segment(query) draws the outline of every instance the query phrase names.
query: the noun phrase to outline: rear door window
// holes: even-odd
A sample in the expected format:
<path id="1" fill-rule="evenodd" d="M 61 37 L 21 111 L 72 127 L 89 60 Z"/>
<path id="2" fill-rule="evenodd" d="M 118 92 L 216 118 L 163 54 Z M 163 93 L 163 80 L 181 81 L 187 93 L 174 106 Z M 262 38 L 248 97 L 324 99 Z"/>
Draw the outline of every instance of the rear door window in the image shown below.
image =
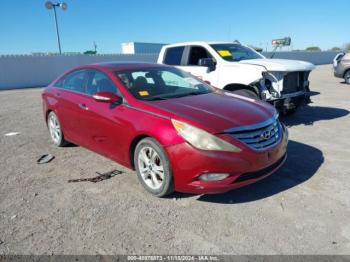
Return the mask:
<path id="1" fill-rule="evenodd" d="M 212 58 L 212 57 L 209 53 L 204 47 L 198 46 L 192 46 L 190 50 L 189 58 L 188 59 L 188 63 L 186 64 L 191 65 L 198 66 L 199 64 L 199 60 L 203 58 Z"/>
<path id="2" fill-rule="evenodd" d="M 164 64 L 173 65 L 181 65 L 182 56 L 184 51 L 185 46 L 182 46 L 178 47 L 172 47 L 167 49 L 165 53 Z"/>

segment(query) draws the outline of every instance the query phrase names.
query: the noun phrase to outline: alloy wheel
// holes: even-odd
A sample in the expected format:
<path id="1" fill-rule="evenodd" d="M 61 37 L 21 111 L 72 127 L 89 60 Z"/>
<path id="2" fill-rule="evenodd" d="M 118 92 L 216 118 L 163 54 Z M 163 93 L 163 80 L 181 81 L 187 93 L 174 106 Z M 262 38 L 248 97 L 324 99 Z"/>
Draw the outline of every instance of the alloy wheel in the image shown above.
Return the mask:
<path id="1" fill-rule="evenodd" d="M 48 125 L 52 141 L 57 145 L 58 145 L 61 143 L 62 137 L 62 133 L 60 125 L 56 115 L 53 113 L 52 112 L 49 116 Z"/>
<path id="2" fill-rule="evenodd" d="M 149 188 L 153 190 L 157 190 L 163 186 L 164 180 L 164 169 L 162 161 L 157 152 L 153 148 L 149 147 L 144 147 L 139 151 L 138 158 L 138 165 L 141 176 L 144 182 Z"/>

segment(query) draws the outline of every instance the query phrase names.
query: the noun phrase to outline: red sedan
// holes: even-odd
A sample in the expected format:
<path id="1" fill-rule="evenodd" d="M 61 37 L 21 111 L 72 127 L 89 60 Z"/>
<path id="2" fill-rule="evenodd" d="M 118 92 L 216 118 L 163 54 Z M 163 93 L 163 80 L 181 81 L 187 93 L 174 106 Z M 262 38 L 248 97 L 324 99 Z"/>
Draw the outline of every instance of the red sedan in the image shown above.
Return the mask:
<path id="1" fill-rule="evenodd" d="M 105 63 L 79 67 L 67 72 L 49 85 L 42 94 L 44 114 L 53 143 L 58 146 L 65 146 L 68 141 L 82 146 L 107 157 L 125 166 L 135 170 L 141 183 L 147 191 L 159 197 L 167 195 L 175 191 L 197 193 L 216 193 L 223 192 L 255 182 L 271 174 L 285 162 L 288 137 L 286 128 L 279 122 L 277 113 L 273 107 L 263 102 L 218 90 L 199 80 L 191 75 L 173 67 L 155 64 L 137 63 Z"/>

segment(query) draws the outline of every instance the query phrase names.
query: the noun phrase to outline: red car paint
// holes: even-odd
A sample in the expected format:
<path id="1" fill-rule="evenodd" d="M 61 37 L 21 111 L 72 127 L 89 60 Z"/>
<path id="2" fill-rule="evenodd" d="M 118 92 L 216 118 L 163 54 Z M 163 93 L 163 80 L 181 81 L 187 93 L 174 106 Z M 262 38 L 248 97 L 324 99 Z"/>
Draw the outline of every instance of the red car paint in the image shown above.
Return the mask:
<path id="1" fill-rule="evenodd" d="M 125 64 L 100 64 L 78 67 L 66 73 L 51 83 L 42 94 L 45 118 L 50 111 L 54 111 L 58 117 L 66 139 L 107 157 L 129 168 L 134 169 L 133 158 L 133 150 L 138 141 L 145 137 L 151 137 L 157 140 L 164 148 L 170 161 L 176 191 L 196 193 L 216 193 L 226 191 L 255 182 L 271 174 L 285 162 L 288 137 L 286 128 L 282 127 L 280 140 L 273 146 L 263 150 L 255 150 L 223 131 L 227 129 L 258 124 L 272 118 L 275 113 L 275 109 L 266 103 L 245 98 L 228 95 L 222 91 L 196 96 L 189 96 L 159 101 L 142 101 L 135 98 L 115 75 L 114 71 L 151 68 L 168 68 L 164 65 L 135 63 Z M 118 89 L 127 102 L 112 108 L 109 104 L 95 101 L 91 96 L 55 87 L 56 83 L 67 74 L 79 69 L 96 69 L 107 75 Z M 170 119 L 182 121 L 216 135 L 240 148 L 241 152 L 237 153 L 218 151 L 207 151 L 196 149 L 185 141 L 177 132 L 173 126 Z M 202 173 L 216 172 L 231 173 L 229 177 L 220 181 L 200 181 L 198 178 Z M 238 180 L 247 175 L 247 179 Z M 259 175 L 253 176 L 259 170 Z"/>

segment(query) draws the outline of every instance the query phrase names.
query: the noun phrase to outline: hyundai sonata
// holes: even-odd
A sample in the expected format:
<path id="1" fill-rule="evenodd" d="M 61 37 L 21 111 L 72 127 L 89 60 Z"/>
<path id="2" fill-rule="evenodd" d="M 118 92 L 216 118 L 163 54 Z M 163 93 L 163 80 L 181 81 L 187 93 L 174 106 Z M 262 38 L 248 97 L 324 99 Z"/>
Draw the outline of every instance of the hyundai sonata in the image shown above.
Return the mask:
<path id="1" fill-rule="evenodd" d="M 105 63 L 78 67 L 64 74 L 50 84 L 42 93 L 44 114 L 52 141 L 56 146 L 63 146 L 70 142 L 80 145 L 111 159 L 131 169 L 135 169 L 140 182 L 147 191 L 159 197 L 167 195 L 175 191 L 203 194 L 223 192 L 255 182 L 271 174 L 285 162 L 288 137 L 286 128 L 279 122 L 277 113 L 273 107 L 263 102 L 229 93 L 212 87 L 191 75 L 173 67 L 157 64 L 135 63 Z"/>

